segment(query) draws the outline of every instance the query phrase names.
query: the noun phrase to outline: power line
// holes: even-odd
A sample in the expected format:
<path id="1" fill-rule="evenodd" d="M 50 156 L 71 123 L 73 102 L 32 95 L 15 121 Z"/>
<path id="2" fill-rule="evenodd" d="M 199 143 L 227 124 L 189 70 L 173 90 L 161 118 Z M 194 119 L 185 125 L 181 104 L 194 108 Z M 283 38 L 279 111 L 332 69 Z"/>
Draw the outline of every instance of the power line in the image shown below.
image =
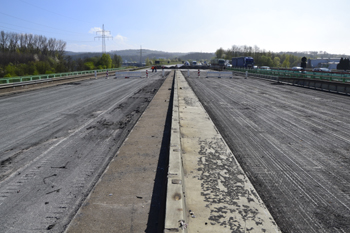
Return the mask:
<path id="1" fill-rule="evenodd" d="M 14 16 L 1 12 L 0 13 L 1 14 L 6 15 L 11 17 L 14 18 L 24 21 L 34 24 L 50 28 L 57 30 L 63 31 L 76 34 L 83 34 L 81 33 L 71 32 L 71 31 L 60 29 L 45 25 L 41 24 L 40 24 L 33 22 L 23 19 L 22 19 L 18 17 Z"/>
<path id="2" fill-rule="evenodd" d="M 48 33 L 63 34 L 63 33 L 50 32 L 48 31 L 37 29 L 30 28 L 21 26 L 8 23 L 0 22 L 1 24 L 10 25 L 17 27 L 18 27 L 31 30 L 31 31 L 35 30 L 33 31 L 40 31 Z M 1 27 L 7 28 L 11 30 L 15 31 L 17 30 L 18 32 L 18 29 L 6 27 L 7 26 L 0 26 Z M 33 33 L 29 33 L 27 34 L 31 34 Z M 63 35 L 68 35 L 66 34 L 65 34 Z"/>

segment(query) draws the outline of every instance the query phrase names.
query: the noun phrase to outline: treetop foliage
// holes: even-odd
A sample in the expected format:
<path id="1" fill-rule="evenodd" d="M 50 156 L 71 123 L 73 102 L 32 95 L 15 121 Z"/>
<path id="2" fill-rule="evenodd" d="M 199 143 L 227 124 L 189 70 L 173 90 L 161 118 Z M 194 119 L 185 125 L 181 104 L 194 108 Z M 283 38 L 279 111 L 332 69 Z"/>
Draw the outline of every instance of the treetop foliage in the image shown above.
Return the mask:
<path id="1" fill-rule="evenodd" d="M 350 70 L 350 62 L 349 58 L 344 58 L 342 57 L 337 65 L 337 70 Z"/>
<path id="2" fill-rule="evenodd" d="M 8 77 L 32 75 L 66 72 L 81 70 L 104 69 L 112 68 L 121 66 L 122 60 L 120 56 L 114 55 L 113 61 L 109 54 L 104 54 L 99 57 L 82 58 L 74 60 L 69 56 L 65 56 L 66 42 L 52 38 L 47 38 L 41 35 L 26 34 L 22 34 L 0 31 L 0 77 Z"/>
<path id="3" fill-rule="evenodd" d="M 16 52 L 20 54 L 38 54 L 46 56 L 61 57 L 63 56 L 66 45 L 66 42 L 52 38 L 47 38 L 41 35 L 25 34 L 11 33 L 0 31 L 0 52 L 4 53 L 9 52 L 7 53 L 12 53 Z"/>
<path id="4" fill-rule="evenodd" d="M 302 57 L 306 57 L 307 59 L 328 58 L 340 55 L 330 54 L 325 51 L 315 51 L 293 52 L 273 52 L 262 49 L 255 45 L 254 47 L 250 46 L 245 46 L 247 45 L 241 46 L 233 45 L 232 47 L 226 50 L 222 48 L 218 49 L 215 53 L 216 57 L 225 59 L 230 61 L 233 57 L 248 56 L 253 57 L 256 65 L 261 66 L 280 67 L 287 68 L 295 66 L 300 66 Z"/>
<path id="5" fill-rule="evenodd" d="M 253 57 L 254 62 L 257 66 L 261 66 L 278 67 L 288 68 L 292 66 L 299 66 L 301 57 L 290 54 L 280 53 L 275 53 L 270 51 L 262 50 L 257 46 L 251 47 L 253 46 L 245 46 L 247 45 L 241 46 L 233 45 L 232 47 L 226 50 L 222 48 L 218 49 L 215 53 L 217 58 L 222 58 L 226 60 L 232 60 L 233 57 L 243 57 L 241 56 L 249 57 Z"/>

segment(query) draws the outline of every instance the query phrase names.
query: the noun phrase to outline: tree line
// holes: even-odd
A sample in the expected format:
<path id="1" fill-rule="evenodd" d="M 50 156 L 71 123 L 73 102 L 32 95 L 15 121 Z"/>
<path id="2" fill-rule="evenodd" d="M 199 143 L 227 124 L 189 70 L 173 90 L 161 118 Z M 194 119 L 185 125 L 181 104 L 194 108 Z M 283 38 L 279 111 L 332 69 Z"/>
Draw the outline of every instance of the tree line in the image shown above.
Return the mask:
<path id="1" fill-rule="evenodd" d="M 337 70 L 350 70 L 350 62 L 349 58 L 344 58 L 342 57 L 337 65 Z"/>
<path id="2" fill-rule="evenodd" d="M 42 35 L 24 34 L 0 31 L 0 77 L 9 77 L 45 74 L 67 72 L 82 70 L 100 69 L 104 69 L 120 67 L 123 59 L 120 56 L 114 55 L 113 60 L 109 54 L 104 54 L 101 56 L 81 58 L 76 60 L 73 59 L 69 56 L 65 56 L 66 42 L 53 38 L 48 38 Z"/>
<path id="3" fill-rule="evenodd" d="M 261 49 L 257 46 L 251 47 L 253 46 L 245 46 L 247 45 L 241 46 L 233 45 L 232 47 L 226 50 L 222 48 L 218 49 L 215 53 L 217 58 L 222 58 L 228 60 L 232 60 L 233 57 L 240 57 L 242 56 L 253 57 L 255 65 L 260 66 L 278 67 L 283 68 L 288 68 L 294 66 L 300 66 L 301 57 L 295 55 L 283 53 L 276 53 L 268 51 Z"/>
<path id="4" fill-rule="evenodd" d="M 66 66 L 69 71 L 84 70 L 106 69 L 113 68 L 117 68 L 122 66 L 122 57 L 115 54 L 114 54 L 112 59 L 110 55 L 111 54 L 102 54 L 102 56 L 101 57 L 97 56 L 91 57 L 77 58 L 79 59 L 74 60 L 69 56 L 68 55 L 66 59 L 67 63 Z"/>
<path id="5" fill-rule="evenodd" d="M 40 35 L 26 34 L 22 34 L 0 31 L 0 51 L 3 53 L 12 53 L 16 52 L 22 54 L 39 54 L 47 56 L 53 56 L 62 57 L 66 46 L 66 42 L 52 38 L 48 38 L 44 36 Z"/>

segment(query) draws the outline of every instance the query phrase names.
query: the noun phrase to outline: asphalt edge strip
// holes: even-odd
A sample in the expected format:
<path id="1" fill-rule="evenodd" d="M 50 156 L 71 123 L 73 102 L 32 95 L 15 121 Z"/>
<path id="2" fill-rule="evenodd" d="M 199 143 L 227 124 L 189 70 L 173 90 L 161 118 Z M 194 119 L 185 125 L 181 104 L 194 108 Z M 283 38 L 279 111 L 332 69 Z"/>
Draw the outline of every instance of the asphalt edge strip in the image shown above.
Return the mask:
<path id="1" fill-rule="evenodd" d="M 169 161 L 167 181 L 166 211 L 165 216 L 165 221 L 164 232 L 179 232 L 182 226 L 186 233 L 187 231 L 184 227 L 187 221 L 186 216 L 184 181 L 183 176 L 184 178 L 182 159 L 182 155 L 180 135 L 179 114 L 178 91 L 177 72 L 174 72 L 174 81 L 173 104 L 171 130 L 170 144 L 169 151 Z"/>

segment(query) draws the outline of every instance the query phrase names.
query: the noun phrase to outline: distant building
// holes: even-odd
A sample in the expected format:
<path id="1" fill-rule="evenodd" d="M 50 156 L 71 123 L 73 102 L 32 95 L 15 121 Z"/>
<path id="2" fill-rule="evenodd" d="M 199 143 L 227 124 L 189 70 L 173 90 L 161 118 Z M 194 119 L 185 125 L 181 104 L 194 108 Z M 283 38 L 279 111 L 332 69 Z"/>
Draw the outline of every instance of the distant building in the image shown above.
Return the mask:
<path id="1" fill-rule="evenodd" d="M 339 62 L 328 62 L 328 67 L 326 68 L 333 70 L 333 69 L 337 69 L 337 64 L 338 66 Z"/>
<path id="2" fill-rule="evenodd" d="M 320 68 L 322 67 L 330 69 L 336 69 L 336 67 L 340 60 L 340 58 L 320 58 L 316 59 L 309 59 L 308 62 L 309 67 L 314 68 Z"/>

